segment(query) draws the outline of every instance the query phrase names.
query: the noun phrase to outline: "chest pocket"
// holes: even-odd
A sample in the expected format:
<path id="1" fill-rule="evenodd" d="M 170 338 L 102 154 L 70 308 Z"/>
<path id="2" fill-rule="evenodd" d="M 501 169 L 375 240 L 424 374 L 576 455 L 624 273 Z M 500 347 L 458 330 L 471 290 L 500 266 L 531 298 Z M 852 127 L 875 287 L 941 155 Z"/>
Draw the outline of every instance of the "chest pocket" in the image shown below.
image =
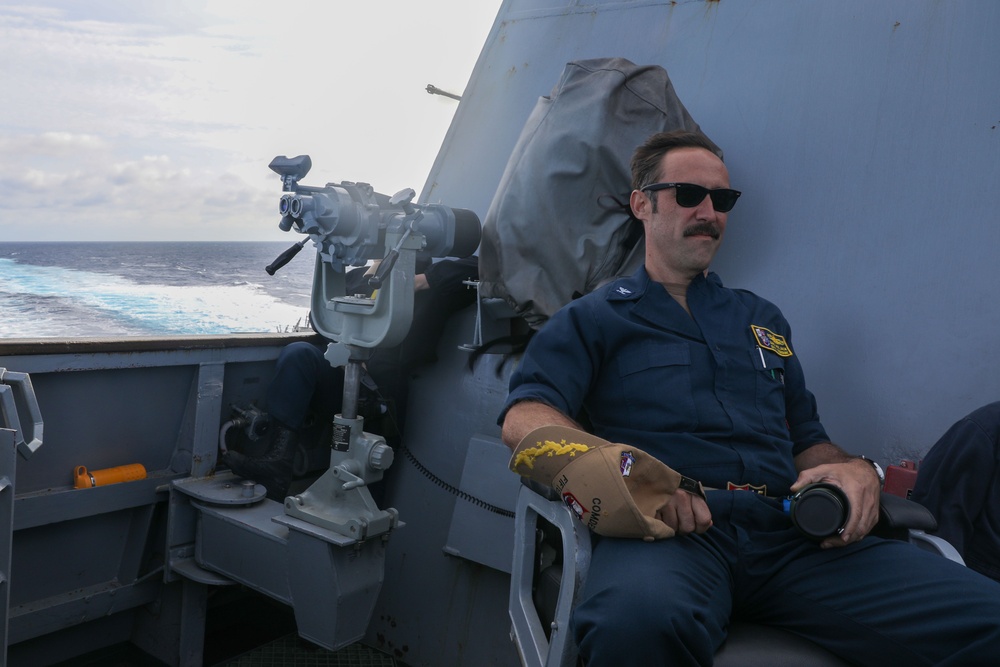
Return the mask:
<path id="1" fill-rule="evenodd" d="M 624 403 L 623 407 L 633 424 L 641 424 L 645 430 L 669 432 L 689 432 L 697 427 L 698 421 L 693 392 L 691 373 L 691 350 L 685 343 L 667 344 L 651 344 L 640 347 L 619 359 L 619 375 Z"/>
<path id="2" fill-rule="evenodd" d="M 784 437 L 788 435 L 784 389 L 785 375 L 785 358 L 754 345 L 750 350 L 751 360 L 756 371 L 756 405 L 763 429 L 769 434 Z"/>

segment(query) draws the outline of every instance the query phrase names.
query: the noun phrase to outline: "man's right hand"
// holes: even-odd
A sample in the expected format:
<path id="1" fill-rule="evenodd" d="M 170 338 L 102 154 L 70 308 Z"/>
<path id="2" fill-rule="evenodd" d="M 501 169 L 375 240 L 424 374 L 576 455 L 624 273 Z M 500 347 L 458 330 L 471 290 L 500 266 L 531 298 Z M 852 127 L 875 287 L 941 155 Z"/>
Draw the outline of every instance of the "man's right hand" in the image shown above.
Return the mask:
<path id="1" fill-rule="evenodd" d="M 704 499 L 686 491 L 678 490 L 663 507 L 658 510 L 655 517 L 675 530 L 678 535 L 696 533 L 700 534 L 706 532 L 713 524 L 711 513 Z"/>

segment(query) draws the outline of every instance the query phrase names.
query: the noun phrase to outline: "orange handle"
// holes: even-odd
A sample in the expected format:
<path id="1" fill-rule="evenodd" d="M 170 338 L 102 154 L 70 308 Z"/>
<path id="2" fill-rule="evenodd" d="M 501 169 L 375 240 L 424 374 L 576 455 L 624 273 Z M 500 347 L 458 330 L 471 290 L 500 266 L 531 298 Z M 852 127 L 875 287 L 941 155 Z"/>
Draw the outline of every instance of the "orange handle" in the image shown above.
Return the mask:
<path id="1" fill-rule="evenodd" d="M 145 479 L 147 474 L 143 464 L 130 464 L 121 466 L 88 472 L 85 466 L 79 466 L 75 468 L 74 475 L 75 480 L 74 487 L 79 489 L 137 480 Z"/>

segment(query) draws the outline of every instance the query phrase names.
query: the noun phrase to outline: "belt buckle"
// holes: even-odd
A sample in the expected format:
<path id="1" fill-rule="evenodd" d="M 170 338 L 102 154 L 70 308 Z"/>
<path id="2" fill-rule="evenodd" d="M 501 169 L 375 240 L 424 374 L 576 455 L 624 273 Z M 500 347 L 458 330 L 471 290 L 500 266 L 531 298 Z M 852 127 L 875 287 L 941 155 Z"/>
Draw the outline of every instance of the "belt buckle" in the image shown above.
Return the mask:
<path id="1" fill-rule="evenodd" d="M 738 484 L 731 482 L 727 482 L 726 490 L 731 491 L 749 491 L 762 496 L 767 496 L 767 488 L 766 484 L 760 485 L 753 485 L 748 483 L 744 484 Z"/>

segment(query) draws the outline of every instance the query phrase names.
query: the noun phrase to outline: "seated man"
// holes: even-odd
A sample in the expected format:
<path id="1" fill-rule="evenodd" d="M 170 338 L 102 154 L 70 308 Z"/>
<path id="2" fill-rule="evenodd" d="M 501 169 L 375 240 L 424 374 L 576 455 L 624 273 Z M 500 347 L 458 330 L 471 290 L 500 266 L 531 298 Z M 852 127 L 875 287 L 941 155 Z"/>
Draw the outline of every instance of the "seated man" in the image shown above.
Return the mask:
<path id="1" fill-rule="evenodd" d="M 333 368 L 324 356 L 327 344 L 316 345 L 300 341 L 284 347 L 276 363 L 275 375 L 267 390 L 266 407 L 270 417 L 268 450 L 261 456 L 252 458 L 230 449 L 223 460 L 234 473 L 264 485 L 269 497 L 280 502 L 284 499 L 291 482 L 294 455 L 301 438 L 319 435 L 310 425 L 328 425 L 340 408 L 343 396 L 343 368 Z M 386 403 L 389 414 L 385 416 L 395 433 L 381 432 L 375 424 L 366 423 L 366 428 L 385 437 L 394 446 L 403 427 L 410 375 L 417 366 L 435 360 L 437 344 L 450 315 L 475 302 L 475 291 L 464 285 L 464 281 L 478 278 L 478 258 L 473 256 L 455 260 L 442 260 L 428 266 L 424 272 L 416 276 L 413 321 L 404 341 L 393 348 L 377 348 L 366 363 L 366 371 L 375 386 L 379 395 Z M 363 268 L 352 272 L 347 291 L 354 293 L 366 289 L 361 282 Z"/>
<path id="2" fill-rule="evenodd" d="M 929 451 L 920 465 L 912 499 L 928 508 L 938 520 L 939 527 L 936 534 L 951 543 L 962 556 L 967 566 L 995 580 L 1000 581 L 1000 401 L 981 407 L 954 424 Z"/>
<path id="3" fill-rule="evenodd" d="M 510 383 L 510 393 L 499 420 L 504 441 L 513 449 L 534 429 L 551 424 L 575 428 L 585 421 L 595 436 L 649 453 L 679 473 L 710 488 L 703 496 L 679 489 L 655 513 L 675 537 L 653 541 L 596 535 L 588 577 L 573 617 L 573 632 L 587 665 L 711 665 L 733 616 L 788 629 L 859 665 L 994 665 L 1000 652 L 1000 586 L 957 564 L 903 542 L 868 536 L 878 517 L 881 470 L 869 460 L 848 454 L 828 440 L 792 344 L 790 327 L 776 306 L 750 292 L 725 288 L 717 276 L 706 271 L 721 242 L 739 192 L 731 190 L 727 168 L 700 134 L 663 133 L 652 136 L 633 154 L 631 208 L 645 228 L 645 265 L 631 277 L 617 280 L 563 307 L 532 339 Z M 800 536 L 783 510 L 781 497 L 821 480 L 840 487 L 849 500 L 850 516 L 842 532 L 817 543 Z M 760 491 L 726 490 L 747 484 Z M 622 476 L 636 472 L 622 463 Z"/>

